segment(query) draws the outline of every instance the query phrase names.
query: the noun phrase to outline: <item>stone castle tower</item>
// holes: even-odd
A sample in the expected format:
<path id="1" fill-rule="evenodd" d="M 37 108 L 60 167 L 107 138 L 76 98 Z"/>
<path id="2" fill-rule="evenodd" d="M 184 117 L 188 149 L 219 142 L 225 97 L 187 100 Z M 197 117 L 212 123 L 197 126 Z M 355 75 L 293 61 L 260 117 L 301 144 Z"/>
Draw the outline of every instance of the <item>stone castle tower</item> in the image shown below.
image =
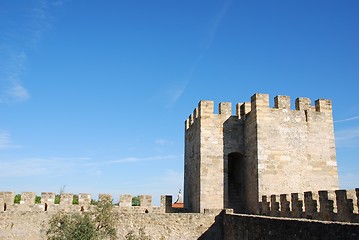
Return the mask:
<path id="1" fill-rule="evenodd" d="M 295 102 L 295 110 L 291 110 L 289 96 L 277 96 L 274 100 L 275 104 L 274 108 L 269 108 L 269 96 L 265 94 L 256 94 L 251 97 L 251 102 L 236 105 L 236 115 L 232 115 L 231 102 L 220 103 L 218 113 L 214 113 L 214 101 L 200 101 L 198 106 L 186 121 L 185 140 L 185 160 L 184 199 L 185 207 L 193 212 L 202 212 L 206 209 L 214 209 L 233 208 L 235 212 L 256 213 L 261 196 L 265 195 L 286 193 L 338 189 L 338 177 L 331 101 L 320 99 L 315 102 L 315 106 L 311 106 L 311 100 L 307 98 L 298 98 Z"/>

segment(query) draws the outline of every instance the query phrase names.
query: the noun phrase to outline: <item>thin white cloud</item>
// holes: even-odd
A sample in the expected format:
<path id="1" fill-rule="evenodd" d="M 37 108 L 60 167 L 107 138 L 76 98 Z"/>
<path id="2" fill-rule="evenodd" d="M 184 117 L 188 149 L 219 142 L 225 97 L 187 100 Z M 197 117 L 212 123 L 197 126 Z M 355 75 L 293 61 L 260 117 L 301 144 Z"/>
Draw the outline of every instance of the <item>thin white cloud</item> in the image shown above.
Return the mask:
<path id="1" fill-rule="evenodd" d="M 2 79 L 0 79 L 2 88 L 2 91 L 0 97 L 0 102 L 4 103 L 8 102 L 25 101 L 29 99 L 30 95 L 27 89 L 21 84 L 20 78 L 25 68 L 25 64 L 27 57 L 24 51 L 17 53 L 12 53 L 7 60 L 2 60 L 7 62 L 2 64 L 3 68 L 0 70 L 1 72 Z"/>
<path id="2" fill-rule="evenodd" d="M 9 133 L 5 132 L 0 132 L 0 150 L 3 149 L 7 149 L 20 148 L 20 146 L 18 145 L 13 144 L 11 139 L 11 135 Z"/>
<path id="3" fill-rule="evenodd" d="M 154 161 L 165 160 L 169 160 L 174 159 L 179 157 L 175 155 L 166 155 L 164 156 L 160 156 L 142 157 L 128 157 L 116 160 L 109 161 L 108 163 L 131 163 L 147 161 Z"/>
<path id="4" fill-rule="evenodd" d="M 60 175 L 64 175 L 70 172 L 77 171 L 83 171 L 84 168 L 93 167 L 93 162 L 91 165 L 90 158 L 82 157 L 69 157 L 65 158 L 57 157 L 50 158 L 34 158 L 14 159 L 10 160 L 0 159 L 0 177 L 18 177 L 39 176 Z"/>
<path id="5" fill-rule="evenodd" d="M 63 5 L 64 1 L 56 0 L 51 1 L 47 0 L 38 0 L 33 4 L 31 9 L 24 9 L 30 13 L 25 16 L 28 16 L 24 22 L 19 21 L 15 23 L 15 27 L 8 27 L 8 29 L 0 40 L 0 48 L 3 54 L 0 57 L 0 103 L 22 102 L 30 99 L 30 93 L 25 87 L 21 78 L 25 70 L 27 57 L 26 51 L 36 46 L 45 32 L 51 29 L 53 20 L 51 9 L 52 8 Z"/>
<path id="6" fill-rule="evenodd" d="M 160 145 L 164 145 L 168 142 L 166 140 L 162 139 L 157 139 L 156 141 L 155 139 L 155 144 Z"/>
<path id="7" fill-rule="evenodd" d="M 226 1 L 218 13 L 215 17 L 213 22 L 211 26 L 210 26 L 208 38 L 206 39 L 205 50 L 206 51 L 209 49 L 213 42 L 214 41 L 217 30 L 221 22 L 225 16 L 231 3 L 231 1 Z"/>
<path id="8" fill-rule="evenodd" d="M 174 144 L 174 142 L 169 140 L 163 139 L 156 139 L 154 142 L 157 148 L 155 149 L 158 151 L 163 151 L 166 147 L 171 146 L 175 145 Z"/>
<path id="9" fill-rule="evenodd" d="M 354 116 L 356 117 L 352 117 L 340 120 L 334 121 L 336 123 L 345 122 L 359 119 L 359 116 Z"/>
<path id="10" fill-rule="evenodd" d="M 186 79 L 185 81 L 176 83 L 171 86 L 170 89 L 169 87 L 165 93 L 167 101 L 165 106 L 166 108 L 170 108 L 174 106 L 174 105 L 180 98 L 183 94 L 187 86 L 188 81 Z"/>
<path id="11" fill-rule="evenodd" d="M 71 174 L 76 174 L 86 172 L 96 177 L 102 175 L 105 166 L 109 165 L 126 163 L 133 164 L 145 161 L 162 161 L 175 159 L 179 157 L 174 155 L 165 155 L 163 156 L 139 157 L 129 157 L 108 161 L 96 161 L 88 157 L 69 157 L 33 158 L 29 158 L 13 160 L 4 160 L 0 159 L 0 177 L 17 177 L 46 176 L 58 176 L 62 177 Z"/>
<path id="12" fill-rule="evenodd" d="M 155 139 L 155 144 L 160 145 L 164 145 L 168 144 L 168 141 L 164 139 L 157 139 L 156 141 Z"/>
<path id="13" fill-rule="evenodd" d="M 193 63 L 188 71 L 187 75 L 185 76 L 180 84 L 177 83 L 177 85 L 173 86 L 167 90 L 167 93 L 169 100 L 166 106 L 168 108 L 172 107 L 180 98 L 182 96 L 186 89 L 188 84 L 191 80 L 194 73 L 199 63 L 202 59 L 208 50 L 211 46 L 215 38 L 216 33 L 221 21 L 225 15 L 230 4 L 230 1 L 227 1 L 222 8 L 219 13 L 215 16 L 214 21 L 210 27 L 210 28 L 208 32 L 208 36 L 206 37 L 204 47 L 202 51 L 197 57 Z"/>
<path id="14" fill-rule="evenodd" d="M 36 46 L 42 37 L 44 33 L 52 28 L 52 23 L 51 6 L 57 7 L 52 2 L 47 0 L 40 0 L 37 5 L 36 5 L 31 9 L 31 13 L 30 26 L 28 27 L 29 35 L 28 43 L 33 46 Z M 56 5 L 59 6 L 61 5 Z"/>
<path id="15" fill-rule="evenodd" d="M 226 14 L 228 10 L 232 0 L 227 0 L 222 7 L 219 12 L 215 15 L 207 33 L 207 35 L 204 41 L 204 45 L 203 49 L 199 54 L 191 66 L 186 75 L 180 83 L 168 89 L 167 92 L 168 98 L 169 100 L 166 105 L 166 108 L 171 108 L 181 97 L 185 91 L 198 65 L 207 52 L 211 46 L 214 40 L 219 26 Z"/>
<path id="16" fill-rule="evenodd" d="M 347 129 L 336 131 L 335 134 L 336 143 L 338 147 L 358 147 L 359 145 L 359 127 L 355 127 Z"/>
<path id="17" fill-rule="evenodd" d="M 171 101 L 173 102 L 177 102 L 177 101 L 182 95 L 186 87 L 186 85 L 184 85 L 180 87 L 172 90 L 170 93 L 171 97 Z"/>
<path id="18" fill-rule="evenodd" d="M 18 82 L 14 81 L 11 84 L 13 85 L 8 89 L 8 93 L 11 98 L 17 101 L 25 101 L 29 99 L 30 98 L 30 94 L 29 94 L 27 89 Z"/>
<path id="19" fill-rule="evenodd" d="M 64 3 L 64 1 L 58 0 L 59 1 L 54 0 L 56 1 L 51 1 L 50 4 L 57 7 L 60 6 L 62 6 Z"/>

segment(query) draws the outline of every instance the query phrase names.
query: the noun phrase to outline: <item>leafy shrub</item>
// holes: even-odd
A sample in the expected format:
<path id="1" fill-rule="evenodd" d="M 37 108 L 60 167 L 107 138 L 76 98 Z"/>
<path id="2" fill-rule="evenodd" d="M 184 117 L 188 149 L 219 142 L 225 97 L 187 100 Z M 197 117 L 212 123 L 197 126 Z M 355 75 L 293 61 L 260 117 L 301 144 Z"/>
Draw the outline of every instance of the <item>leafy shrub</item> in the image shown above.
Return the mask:
<path id="1" fill-rule="evenodd" d="M 79 204 L 79 196 L 77 195 L 73 195 L 73 199 L 72 204 L 77 205 Z"/>
<path id="2" fill-rule="evenodd" d="M 68 213 L 60 212 L 54 215 L 50 220 L 49 224 L 49 228 L 46 233 L 49 240 L 89 240 L 116 239 L 115 218 L 116 217 L 113 212 L 113 207 L 112 203 L 110 199 L 101 199 L 95 207 L 94 211 L 92 214 L 88 212 L 76 213 Z"/>
<path id="3" fill-rule="evenodd" d="M 54 204 L 59 204 L 60 202 L 60 196 L 61 195 L 57 194 L 55 196 Z"/>
<path id="4" fill-rule="evenodd" d="M 132 206 L 140 206 L 140 196 L 135 196 L 133 197 L 132 198 Z"/>
<path id="5" fill-rule="evenodd" d="M 40 204 L 41 202 L 41 196 L 35 196 L 35 204 Z"/>
<path id="6" fill-rule="evenodd" d="M 89 214 L 81 214 L 77 213 L 73 214 L 67 214 L 63 212 L 59 212 L 61 213 L 56 214 L 51 218 L 50 223 L 50 229 L 46 233 L 49 240 L 78 240 L 82 239 L 85 240 L 89 240 L 96 239 L 96 234 L 94 222 L 90 218 Z"/>
<path id="7" fill-rule="evenodd" d="M 115 239 L 116 235 L 116 229 L 114 228 L 116 221 L 116 216 L 113 212 L 113 208 L 112 199 L 108 198 L 103 198 L 98 201 L 94 211 L 96 226 L 96 230 L 100 235 L 101 236 L 108 236 L 112 238 L 110 239 Z M 104 238 L 99 238 L 102 239 Z"/>
<path id="8" fill-rule="evenodd" d="M 14 204 L 20 204 L 21 198 L 21 194 L 16 194 L 14 197 Z M 35 196 L 35 204 L 40 204 L 41 202 L 41 196 Z"/>
<path id="9" fill-rule="evenodd" d="M 15 204 L 19 204 L 21 200 L 21 194 L 16 194 L 14 197 L 14 202 Z"/>

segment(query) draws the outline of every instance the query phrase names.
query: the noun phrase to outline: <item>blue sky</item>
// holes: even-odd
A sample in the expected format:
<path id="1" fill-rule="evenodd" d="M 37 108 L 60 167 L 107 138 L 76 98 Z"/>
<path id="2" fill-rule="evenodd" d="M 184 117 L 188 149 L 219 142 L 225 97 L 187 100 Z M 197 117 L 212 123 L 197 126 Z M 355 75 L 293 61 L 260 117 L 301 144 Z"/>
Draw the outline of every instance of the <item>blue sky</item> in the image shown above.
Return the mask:
<path id="1" fill-rule="evenodd" d="M 142 1 L 28 0 L 0 1 L 0 190 L 17 192 L 34 191 L 39 194 L 44 191 L 59 192 L 65 185 L 65 192 L 85 192 L 93 194 L 110 193 L 116 198 L 121 194 L 152 194 L 158 204 L 160 194 L 176 194 L 183 184 L 184 121 L 202 99 L 235 103 L 248 101 L 255 92 L 269 93 L 272 100 L 276 95 L 290 95 L 293 102 L 296 97 L 325 98 L 333 100 L 338 165 L 341 189 L 359 187 L 359 26 L 359 0 L 336 1 L 240 0 L 181 1 L 169 0 Z"/>

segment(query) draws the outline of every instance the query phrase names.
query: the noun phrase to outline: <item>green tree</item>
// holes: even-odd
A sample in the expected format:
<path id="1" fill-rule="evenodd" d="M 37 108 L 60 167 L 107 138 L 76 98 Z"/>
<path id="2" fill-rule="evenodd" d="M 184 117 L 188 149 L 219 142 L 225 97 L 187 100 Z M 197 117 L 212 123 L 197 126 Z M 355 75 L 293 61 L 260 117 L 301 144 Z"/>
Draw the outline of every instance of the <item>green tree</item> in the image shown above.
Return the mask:
<path id="1" fill-rule="evenodd" d="M 14 197 L 14 203 L 16 204 L 20 204 L 21 198 L 21 194 L 16 194 Z M 41 196 L 35 196 L 35 202 L 36 204 L 40 204 L 41 202 Z"/>
<path id="2" fill-rule="evenodd" d="M 96 234 L 94 222 L 90 218 L 89 214 L 78 214 L 80 213 L 72 214 L 67 214 L 63 212 L 59 212 L 61 213 L 56 214 L 51 218 L 50 223 L 50 227 L 46 233 L 49 240 L 78 240 L 82 239 L 85 240 L 89 240 L 96 239 Z"/>
<path id="3" fill-rule="evenodd" d="M 108 235 L 111 239 L 115 239 L 116 235 L 116 229 L 114 228 L 116 221 L 116 216 L 113 211 L 113 208 L 112 199 L 108 198 L 103 198 L 98 200 L 94 213 L 95 214 L 96 230 L 100 236 L 104 237 L 100 239 L 102 239 Z"/>
<path id="4" fill-rule="evenodd" d="M 49 228 L 46 233 L 49 240 L 89 240 L 116 239 L 116 229 L 114 228 L 116 216 L 113 211 L 113 207 L 111 199 L 101 199 L 95 207 L 93 213 L 86 212 L 78 213 L 70 213 L 60 212 L 56 214 L 50 219 L 49 224 Z"/>
<path id="5" fill-rule="evenodd" d="M 21 200 L 21 194 L 16 194 L 14 197 L 14 202 L 15 204 L 19 204 Z"/>
<path id="6" fill-rule="evenodd" d="M 61 195 L 61 194 L 65 192 L 66 185 L 63 185 L 60 189 L 58 194 L 55 195 L 55 197 L 54 204 L 58 204 L 60 203 Z"/>
<path id="7" fill-rule="evenodd" d="M 77 205 L 79 204 L 79 196 L 75 194 L 74 196 L 73 194 L 73 200 L 72 204 Z"/>
<path id="8" fill-rule="evenodd" d="M 140 196 L 135 196 L 133 197 L 132 198 L 132 206 L 140 206 Z"/>
<path id="9" fill-rule="evenodd" d="M 55 196 L 54 204 L 59 204 L 60 202 L 60 196 L 61 195 L 57 194 Z"/>
<path id="10" fill-rule="evenodd" d="M 40 204 L 41 202 L 41 196 L 35 196 L 35 204 Z"/>

